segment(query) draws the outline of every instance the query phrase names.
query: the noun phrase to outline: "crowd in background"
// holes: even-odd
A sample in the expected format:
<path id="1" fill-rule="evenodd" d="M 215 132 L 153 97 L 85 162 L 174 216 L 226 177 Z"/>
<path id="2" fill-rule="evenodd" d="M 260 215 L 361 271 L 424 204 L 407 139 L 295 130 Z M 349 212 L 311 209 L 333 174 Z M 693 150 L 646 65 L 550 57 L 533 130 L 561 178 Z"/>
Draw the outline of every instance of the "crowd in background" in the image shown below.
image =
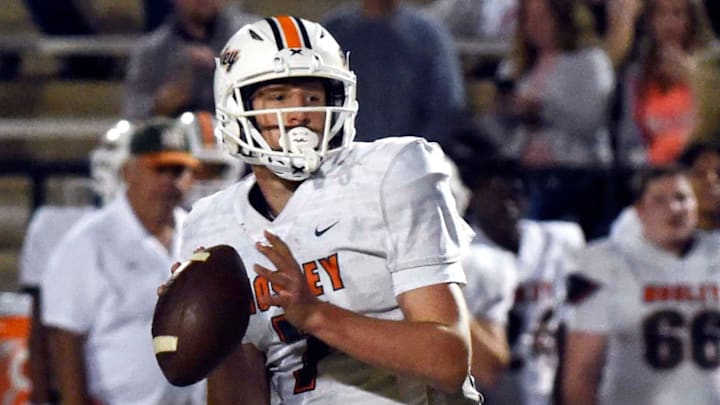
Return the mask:
<path id="1" fill-rule="evenodd" d="M 592 404 L 588 398 L 611 399 L 616 404 L 653 402 L 622 383 L 653 385 L 657 382 L 617 355 L 644 357 L 655 370 L 673 370 L 680 362 L 671 352 L 678 349 L 663 328 L 685 327 L 671 315 L 653 313 L 649 302 L 635 302 L 634 261 L 648 272 L 699 266 L 697 274 L 678 281 L 670 276 L 639 278 L 660 285 L 718 284 L 705 268 L 719 263 L 711 252 L 716 242 L 712 237 L 696 236 L 696 229 L 715 230 L 720 219 L 720 113 L 716 97 L 720 75 L 716 42 L 718 2 L 683 0 L 437 0 L 421 6 L 398 0 L 361 0 L 334 9 L 320 21 L 349 54 L 349 64 L 358 76 L 357 141 L 368 141 L 391 136 L 418 135 L 441 145 L 458 172 L 456 196 L 469 195 L 462 212 L 477 234 L 463 265 L 469 278 L 465 293 L 473 317 L 474 342 L 472 371 L 489 404 Z M 184 112 L 214 111 L 213 72 L 225 42 L 239 27 L 259 19 L 235 4 L 226 8 L 221 0 L 177 0 L 144 3 L 161 8 L 147 11 L 146 30 L 121 74 L 126 83 L 121 117 L 139 123 L 163 117 L 180 120 Z M 504 42 L 509 50 L 499 62 L 465 72 L 453 40 Z M 57 2 L 26 1 L 39 28 L 48 35 L 84 35 L 93 33 L 68 12 L 69 26 L 81 31 L 62 31 L 48 6 Z M 617 351 L 626 330 L 616 331 L 609 308 L 616 308 L 626 325 L 644 322 L 612 305 L 613 298 L 648 312 L 643 337 L 632 336 L 631 349 Z M 717 312 L 710 307 L 694 332 L 710 345 L 692 352 L 701 369 L 717 368 L 717 337 L 705 328 L 717 328 Z M 68 78 L 117 73 L 114 61 L 72 56 L 64 62 L 62 74 Z M 84 334 L 91 330 L 91 315 L 82 315 L 75 325 L 64 317 L 57 302 L 55 315 L 45 318 L 67 333 L 59 341 L 78 352 Z M 492 104 L 482 111 L 472 110 L 466 82 L 478 78 L 492 82 Z M 46 363 L 34 363 L 33 378 L 46 392 L 34 391 L 36 402 L 53 400 Z M 61 303 L 60 282 L 38 280 L 22 281 L 39 299 L 43 293 Z M 720 386 L 694 396 L 666 394 L 665 398 L 696 404 L 713 403 Z M 678 390 L 696 389 L 686 378 L 708 383 L 694 371 L 679 377 Z M 693 311 L 668 298 L 665 302 L 684 317 L 695 316 Z M 68 355 L 62 368 L 78 375 L 86 372 Z M 656 352 L 643 351 L 641 340 L 653 334 Z M 138 190 L 150 179 L 127 174 Z M 600 377 L 605 363 L 615 368 L 603 383 Z M 570 331 L 568 342 L 555 339 L 566 326 Z M 167 248 L 163 260 L 171 264 L 175 250 Z M 182 195 L 175 195 L 169 211 L 181 204 Z M 172 229 L 164 234 L 167 247 L 172 247 Z M 686 254 L 694 239 L 701 248 Z M 630 270 L 617 273 L 607 262 Z M 716 291 L 707 306 L 718 306 Z M 245 173 L 244 168 L 234 168 L 233 177 Z M 176 179 L 186 172 L 163 173 Z M 157 276 L 145 288 L 162 282 Z M 57 262 L 54 277 L 62 279 Z"/>

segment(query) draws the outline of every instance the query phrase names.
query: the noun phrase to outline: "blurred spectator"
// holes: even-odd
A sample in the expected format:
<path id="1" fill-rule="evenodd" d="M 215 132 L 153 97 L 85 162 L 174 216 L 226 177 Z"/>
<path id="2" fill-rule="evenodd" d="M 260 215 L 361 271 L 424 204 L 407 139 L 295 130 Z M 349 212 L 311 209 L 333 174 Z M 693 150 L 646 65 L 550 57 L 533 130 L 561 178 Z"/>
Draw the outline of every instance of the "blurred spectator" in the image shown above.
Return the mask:
<path id="1" fill-rule="evenodd" d="M 577 224 L 570 222 L 521 220 L 527 206 L 527 199 L 519 167 L 511 162 L 503 162 L 499 164 L 479 163 L 482 174 L 471 178 L 472 199 L 468 216 L 477 233 L 470 250 L 463 263 L 468 279 L 465 292 L 469 307 L 478 320 L 485 334 L 493 332 L 496 337 L 506 338 L 512 354 L 506 370 L 492 358 L 473 358 L 473 371 L 488 402 L 494 404 L 549 405 L 558 361 L 557 347 L 555 338 L 561 315 L 559 310 L 565 294 L 565 277 L 576 252 L 585 245 L 583 233 Z M 492 371 L 481 374 L 475 371 L 493 367 Z M 494 329 L 505 325 L 507 331 Z"/>
<path id="2" fill-rule="evenodd" d="M 637 23 L 638 19 L 641 14 L 644 2 L 643 0 L 605 0 L 604 9 L 605 22 L 606 28 L 603 35 L 606 49 L 609 56 L 616 68 L 623 64 L 635 43 L 635 36 Z"/>
<path id="3" fill-rule="evenodd" d="M 691 0 L 649 0 L 645 6 L 641 21 L 642 27 L 637 39 L 636 53 L 629 55 L 628 66 L 622 74 L 620 83 L 621 111 L 618 133 L 618 158 L 621 163 L 633 166 L 647 162 L 654 165 L 672 162 L 679 156 L 697 126 L 697 103 L 691 81 L 697 74 L 697 57 L 710 43 L 712 37 L 701 3 Z"/>
<path id="4" fill-rule="evenodd" d="M 656 167 L 643 172 L 637 184 L 637 198 L 634 205 L 642 230 L 635 235 L 622 234 L 622 239 L 612 237 L 598 241 L 581 252 L 576 272 L 569 279 L 568 301 L 572 309 L 561 384 L 564 404 L 668 405 L 684 404 L 707 405 L 720 403 L 720 393 L 717 351 L 711 349 L 717 342 L 716 330 L 719 310 L 717 269 L 720 264 L 718 236 L 697 231 L 697 203 L 688 176 L 678 167 Z"/>
<path id="5" fill-rule="evenodd" d="M 156 288 L 167 279 L 169 267 L 179 259 L 179 232 L 185 213 L 178 205 L 192 184 L 191 170 L 200 163 L 191 155 L 188 136 L 169 119 L 156 119 L 140 126 L 129 136 L 129 157 L 121 170 L 127 188 L 109 204 L 82 219 L 60 241 L 50 258 L 47 271 L 41 282 L 42 321 L 48 327 L 51 357 L 63 404 L 82 404 L 99 403 L 107 405 L 154 404 L 177 404 L 188 405 L 204 403 L 204 384 L 181 388 L 171 386 L 164 377 L 156 361 L 149 333 L 156 299 Z"/>
<path id="6" fill-rule="evenodd" d="M 88 16 L 83 8 L 78 5 L 76 0 L 25 0 L 25 5 L 33 21 L 41 33 L 50 36 L 85 36 L 98 34 L 102 31 Z M 80 78 L 91 79 L 109 79 L 116 78 L 120 73 L 118 59 L 108 56 L 95 56 L 78 54 L 66 56 L 61 60 L 59 74 L 61 78 L 74 79 Z"/>
<path id="7" fill-rule="evenodd" d="M 691 138 L 701 140 L 713 140 L 720 141 L 720 46 L 716 44 L 706 51 L 697 56 L 697 63 L 691 85 L 693 90 L 696 104 L 697 116 L 697 120 L 695 130 Z"/>
<path id="8" fill-rule="evenodd" d="M 519 4 L 518 22 L 514 48 L 508 61 L 502 65 L 498 73 L 500 90 L 495 112 L 491 111 L 485 124 L 496 145 L 505 155 L 517 158 L 527 167 L 534 169 L 529 180 L 530 205 L 528 216 L 535 219 L 566 219 L 580 223 L 589 239 L 603 233 L 607 201 L 599 197 L 606 187 L 606 179 L 596 171 L 607 167 L 611 161 L 608 115 L 609 100 L 614 86 L 614 73 L 609 59 L 594 35 L 592 17 L 583 0 L 522 0 Z M 557 168 L 589 169 L 581 174 L 564 170 L 545 170 Z"/>
<path id="9" fill-rule="evenodd" d="M 357 98 L 361 106 L 357 118 L 357 140 L 368 141 L 394 135 L 418 135 L 446 146 L 466 108 L 463 77 L 450 35 L 441 24 L 432 21 L 415 8 L 404 4 L 399 0 L 361 0 L 335 10 L 326 16 L 323 24 L 339 42 L 345 51 L 350 53 L 349 64 L 358 76 Z"/>
<path id="10" fill-rule="evenodd" d="M 227 39 L 244 24 L 253 22 L 258 18 L 242 12 L 235 6 L 225 6 L 223 0 L 173 0 L 174 12 L 160 27 L 140 39 L 136 48 L 130 56 L 125 81 L 125 92 L 123 104 L 123 116 L 133 120 L 144 119 L 158 115 L 175 117 L 185 111 L 201 110 L 214 111 L 213 87 L 207 83 L 213 83 L 214 57 L 219 54 Z"/>
<path id="11" fill-rule="evenodd" d="M 445 25 L 454 37 L 464 39 L 510 42 L 514 33 L 517 11 L 517 0 L 435 0 L 423 9 L 427 14 Z"/>
<path id="12" fill-rule="evenodd" d="M 80 195 L 71 195 L 66 198 L 68 205 L 47 205 L 39 207 L 33 214 L 26 233 L 20 254 L 19 271 L 19 283 L 24 292 L 30 295 L 32 300 L 32 323 L 29 344 L 29 376 L 32 383 L 31 402 L 37 404 L 56 402 L 57 390 L 53 382 L 48 354 L 47 331 L 41 320 L 42 303 L 40 297 L 41 283 L 47 268 L 50 255 L 57 244 L 70 228 L 83 217 L 97 208 L 88 201 L 82 201 L 87 195 L 87 187 L 73 188 L 73 194 L 76 190 Z M 121 120 L 101 136 L 100 141 L 90 154 L 90 170 L 92 178 L 89 182 L 94 192 L 105 205 L 123 188 L 119 171 L 127 156 L 127 141 L 132 127 L 127 121 Z"/>

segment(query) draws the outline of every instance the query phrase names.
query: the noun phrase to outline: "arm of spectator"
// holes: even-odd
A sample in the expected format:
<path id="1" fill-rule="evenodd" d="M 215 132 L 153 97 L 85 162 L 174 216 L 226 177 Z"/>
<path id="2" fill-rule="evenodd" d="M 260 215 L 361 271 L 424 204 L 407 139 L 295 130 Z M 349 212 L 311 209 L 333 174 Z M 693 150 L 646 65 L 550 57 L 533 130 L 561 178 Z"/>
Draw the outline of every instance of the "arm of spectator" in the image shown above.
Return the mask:
<path id="1" fill-rule="evenodd" d="M 607 28 L 604 40 L 605 44 L 605 48 L 610 58 L 615 69 L 617 69 L 625 60 L 635 40 L 634 35 L 635 26 L 638 18 L 641 13 L 643 6 L 642 0 L 611 0 L 607 2 Z"/>
<path id="2" fill-rule="evenodd" d="M 152 107 L 150 115 L 173 116 L 177 115 L 190 101 L 190 90 L 187 84 L 188 80 L 182 80 L 174 79 L 163 84 L 155 93 L 153 99 Z"/>
<path id="3" fill-rule="evenodd" d="M 453 129 L 458 123 L 454 121 L 465 108 L 466 104 L 465 85 L 460 64 L 459 58 L 449 33 L 441 26 L 434 24 L 422 40 L 426 54 L 424 61 L 426 70 L 423 75 L 423 82 L 418 84 L 423 87 L 421 109 L 418 115 L 425 123 L 419 134 L 444 146 Z"/>
<path id="4" fill-rule="evenodd" d="M 84 336 L 60 328 L 48 327 L 50 348 L 52 353 L 51 358 L 63 405 L 92 405 L 93 403 L 88 390 L 85 365 L 84 346 Z"/>
<path id="5" fill-rule="evenodd" d="M 582 404 L 587 405 L 597 405 L 598 390 L 604 362 L 606 339 L 604 335 L 581 332 L 571 332 L 568 336 L 562 367 L 563 373 L 561 383 L 562 403 L 566 405 Z"/>
<path id="6" fill-rule="evenodd" d="M 130 55 L 124 85 L 124 95 L 122 109 L 122 116 L 132 120 L 142 120 L 157 115 L 174 116 L 183 110 L 190 100 L 192 84 L 192 68 L 190 64 L 179 61 L 172 63 L 160 63 L 153 47 L 140 46 Z M 177 59 L 185 61 L 185 56 L 176 55 Z"/>
<path id="7" fill-rule="evenodd" d="M 268 380 L 266 372 L 264 354 L 250 344 L 243 344 L 238 347 L 222 364 L 211 373 L 208 379 L 208 403 L 215 405 L 231 405 L 239 403 L 256 404 L 261 405 L 270 403 Z"/>

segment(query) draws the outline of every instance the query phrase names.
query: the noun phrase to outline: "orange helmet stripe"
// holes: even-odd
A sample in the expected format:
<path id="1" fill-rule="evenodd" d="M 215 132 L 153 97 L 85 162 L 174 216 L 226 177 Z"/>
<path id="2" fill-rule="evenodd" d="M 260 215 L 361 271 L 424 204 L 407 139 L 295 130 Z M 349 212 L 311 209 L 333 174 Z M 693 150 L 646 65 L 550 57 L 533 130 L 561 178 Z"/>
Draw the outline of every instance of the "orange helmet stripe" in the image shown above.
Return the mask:
<path id="1" fill-rule="evenodd" d="M 289 48 L 312 48 L 312 46 L 305 26 L 301 19 L 293 16 L 277 16 L 265 19 L 272 31 L 278 50 Z"/>
<path id="2" fill-rule="evenodd" d="M 275 18 L 279 24 L 285 39 L 285 43 L 288 48 L 301 48 L 302 45 L 299 32 L 294 20 L 289 16 L 279 16 Z"/>

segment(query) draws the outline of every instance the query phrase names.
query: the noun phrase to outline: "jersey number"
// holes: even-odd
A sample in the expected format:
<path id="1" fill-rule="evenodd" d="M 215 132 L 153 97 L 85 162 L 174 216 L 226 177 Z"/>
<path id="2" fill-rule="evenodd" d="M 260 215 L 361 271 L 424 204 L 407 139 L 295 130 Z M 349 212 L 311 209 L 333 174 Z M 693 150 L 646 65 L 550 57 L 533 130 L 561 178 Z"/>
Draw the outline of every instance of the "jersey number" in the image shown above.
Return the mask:
<path id="1" fill-rule="evenodd" d="M 317 363 L 329 353 L 329 348 L 325 343 L 313 336 L 302 333 L 287 320 L 284 315 L 279 315 L 272 318 L 272 324 L 274 329 L 283 343 L 293 343 L 303 339 L 306 339 L 306 350 L 302 358 L 303 366 L 301 369 L 294 371 L 295 383 L 293 394 L 299 394 L 305 392 L 314 390 L 315 388 L 317 373 Z"/>
<path id="2" fill-rule="evenodd" d="M 645 345 L 645 359 L 651 367 L 660 370 L 666 370 L 676 367 L 684 358 L 684 340 L 679 334 L 681 329 L 689 326 L 690 346 L 693 361 L 702 369 L 713 369 L 720 365 L 720 312 L 707 310 L 700 312 L 690 320 L 689 325 L 682 313 L 671 310 L 665 310 L 654 313 L 643 321 L 643 333 Z"/>

